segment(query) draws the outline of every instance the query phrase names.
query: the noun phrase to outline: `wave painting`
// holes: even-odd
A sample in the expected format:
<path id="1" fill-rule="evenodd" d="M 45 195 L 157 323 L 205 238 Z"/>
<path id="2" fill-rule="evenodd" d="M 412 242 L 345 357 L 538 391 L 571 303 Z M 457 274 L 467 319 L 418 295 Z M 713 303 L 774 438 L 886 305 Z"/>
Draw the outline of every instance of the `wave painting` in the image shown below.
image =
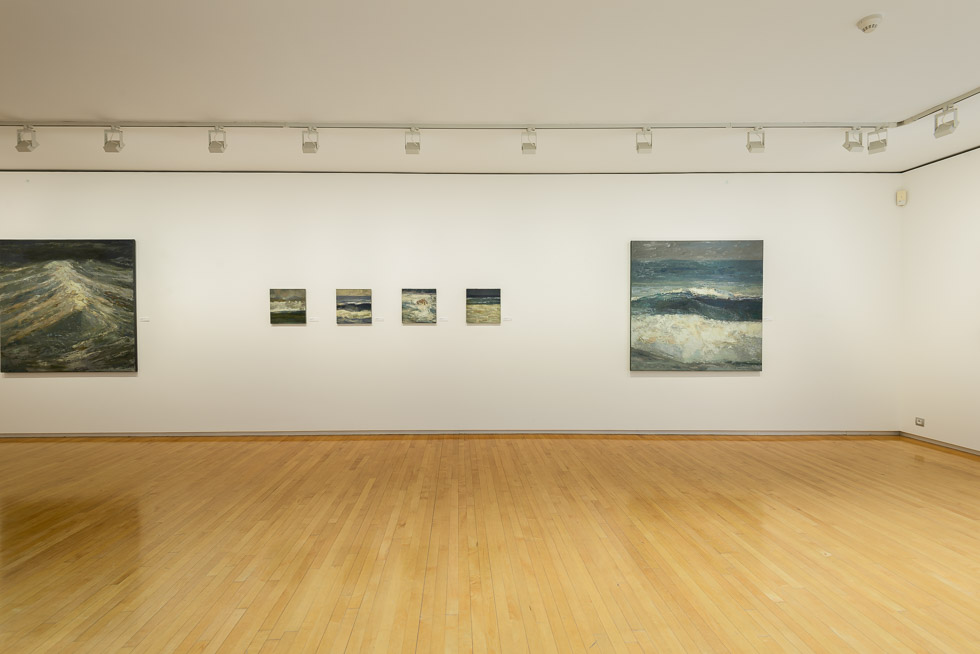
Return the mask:
<path id="1" fill-rule="evenodd" d="M 402 324 L 435 324 L 437 316 L 437 289 L 402 289 Z"/>
<path id="2" fill-rule="evenodd" d="M 300 324 L 305 325 L 307 321 L 306 289 L 270 289 L 270 323 L 274 325 L 283 324 Z"/>
<path id="3" fill-rule="evenodd" d="M 137 366 L 135 300 L 135 240 L 0 240 L 0 372 L 136 372 Z"/>
<path id="4" fill-rule="evenodd" d="M 471 324 L 501 324 L 501 294 L 500 289 L 466 289 L 466 323 Z"/>
<path id="5" fill-rule="evenodd" d="M 337 289 L 336 293 L 337 311 L 337 324 L 372 324 L 372 289 Z"/>
<path id="6" fill-rule="evenodd" d="M 762 321 L 763 241 L 633 241 L 631 245 L 631 268 L 630 369 L 636 371 L 702 371 L 762 370 Z"/>

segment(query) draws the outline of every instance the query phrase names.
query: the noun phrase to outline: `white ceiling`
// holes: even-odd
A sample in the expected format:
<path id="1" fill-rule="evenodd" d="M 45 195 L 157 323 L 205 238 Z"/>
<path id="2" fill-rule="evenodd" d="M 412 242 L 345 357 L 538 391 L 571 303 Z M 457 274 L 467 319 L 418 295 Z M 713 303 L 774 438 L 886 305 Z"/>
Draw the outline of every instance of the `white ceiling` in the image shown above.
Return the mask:
<path id="1" fill-rule="evenodd" d="M 834 122 L 866 124 L 897 121 L 980 86 L 980 1 L 954 0 L 926 3 L 919 0 L 821 0 L 812 2 L 707 0 L 682 2 L 558 0 L 442 0 L 331 2 L 308 0 L 171 0 L 154 3 L 137 0 L 3 0 L 0 9 L 0 121 L 149 121 L 433 124 L 733 123 Z M 325 132 L 321 154 L 303 157 L 297 131 L 243 130 L 232 134 L 226 155 L 207 155 L 205 130 L 127 130 L 127 149 L 117 156 L 102 153 L 100 130 L 42 129 L 42 147 L 28 156 L 0 146 L 0 168 L 395 170 L 491 172 L 615 172 L 725 170 L 899 170 L 980 145 L 980 100 L 961 104 L 961 129 L 948 138 L 933 140 L 929 120 L 892 131 L 888 153 L 872 157 L 845 153 L 839 131 L 801 132 L 771 130 L 766 155 L 748 155 L 742 130 L 657 132 L 654 156 L 636 156 L 630 132 L 540 132 L 538 156 L 520 157 L 518 132 L 426 132 L 421 157 L 404 156 L 401 132 Z M 883 24 L 873 35 L 860 34 L 854 22 L 872 11 L 884 14 Z M 13 144 L 13 128 L 2 128 L 0 142 Z"/>

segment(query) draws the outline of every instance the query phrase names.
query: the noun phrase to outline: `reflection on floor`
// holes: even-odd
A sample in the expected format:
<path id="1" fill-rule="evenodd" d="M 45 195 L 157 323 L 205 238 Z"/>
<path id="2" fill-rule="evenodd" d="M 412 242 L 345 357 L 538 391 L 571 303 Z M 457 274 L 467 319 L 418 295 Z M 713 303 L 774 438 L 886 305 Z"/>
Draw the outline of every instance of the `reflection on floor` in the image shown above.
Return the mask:
<path id="1" fill-rule="evenodd" d="M 140 564 L 140 518 L 138 501 L 131 497 L 90 496 L 86 497 L 55 497 L 25 501 L 9 498 L 0 501 L 0 533 L 2 537 L 0 552 L 0 588 L 8 588 L 20 584 L 27 584 L 39 578 L 57 578 L 65 588 L 76 586 L 90 578 L 112 576 L 117 578 L 114 583 L 119 583 L 136 572 Z"/>
<path id="2" fill-rule="evenodd" d="M 0 652 L 120 652 L 617 651 L 969 652 L 975 650 L 980 624 L 980 458 L 896 438 L 765 437 L 515 436 L 0 440 Z"/>

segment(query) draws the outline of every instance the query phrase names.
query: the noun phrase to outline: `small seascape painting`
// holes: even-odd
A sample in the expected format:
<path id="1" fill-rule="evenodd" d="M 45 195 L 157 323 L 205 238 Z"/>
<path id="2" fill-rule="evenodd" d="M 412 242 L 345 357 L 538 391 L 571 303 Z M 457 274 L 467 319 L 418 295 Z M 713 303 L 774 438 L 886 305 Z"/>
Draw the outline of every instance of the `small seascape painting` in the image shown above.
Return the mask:
<path id="1" fill-rule="evenodd" d="M 437 294 L 436 289 L 402 289 L 402 324 L 436 324 L 437 312 Z"/>
<path id="2" fill-rule="evenodd" d="M 0 240 L 0 372 L 55 373 L 137 372 L 135 240 Z"/>
<path id="3" fill-rule="evenodd" d="M 372 321 L 372 289 L 337 289 L 336 293 L 337 311 L 337 324 L 365 324 L 370 325 Z"/>
<path id="4" fill-rule="evenodd" d="M 270 289 L 270 321 L 272 325 L 287 324 L 306 324 L 307 316 L 306 289 Z"/>
<path id="5" fill-rule="evenodd" d="M 499 324 L 501 320 L 501 289 L 466 289 L 466 323 L 471 324 Z"/>
<path id="6" fill-rule="evenodd" d="M 630 369 L 634 371 L 757 371 L 762 369 L 763 240 L 740 240 L 733 241 L 631 241 Z"/>

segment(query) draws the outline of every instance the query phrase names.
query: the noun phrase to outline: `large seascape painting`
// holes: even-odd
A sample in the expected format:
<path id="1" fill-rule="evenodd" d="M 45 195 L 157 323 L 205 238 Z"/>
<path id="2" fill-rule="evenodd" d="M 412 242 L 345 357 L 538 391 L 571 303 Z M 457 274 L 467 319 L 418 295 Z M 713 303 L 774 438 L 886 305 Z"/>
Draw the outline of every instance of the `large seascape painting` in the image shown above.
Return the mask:
<path id="1" fill-rule="evenodd" d="M 0 240 L 0 372 L 135 372 L 137 368 L 136 325 L 135 240 Z"/>
<path id="2" fill-rule="evenodd" d="M 633 241 L 631 245 L 631 264 L 630 369 L 636 371 L 756 371 L 762 369 L 762 323 L 763 241 Z"/>

